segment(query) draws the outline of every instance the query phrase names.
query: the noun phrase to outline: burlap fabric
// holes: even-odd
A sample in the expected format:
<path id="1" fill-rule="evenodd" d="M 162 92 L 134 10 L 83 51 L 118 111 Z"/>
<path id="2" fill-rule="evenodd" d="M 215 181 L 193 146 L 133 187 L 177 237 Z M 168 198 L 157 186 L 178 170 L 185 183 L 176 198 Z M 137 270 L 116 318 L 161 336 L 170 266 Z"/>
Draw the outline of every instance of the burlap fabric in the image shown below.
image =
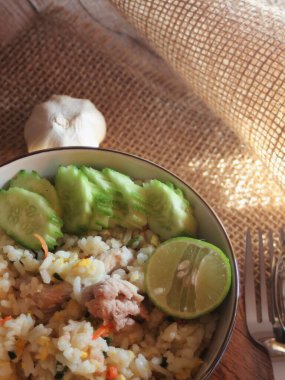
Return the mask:
<path id="1" fill-rule="evenodd" d="M 245 143 L 253 149 L 281 184 L 285 188 L 285 93 L 284 89 L 285 73 L 285 1 L 281 0 L 118 0 L 112 0 L 133 25 L 146 37 L 152 45 L 188 83 L 191 87 L 218 116 L 238 134 Z"/>

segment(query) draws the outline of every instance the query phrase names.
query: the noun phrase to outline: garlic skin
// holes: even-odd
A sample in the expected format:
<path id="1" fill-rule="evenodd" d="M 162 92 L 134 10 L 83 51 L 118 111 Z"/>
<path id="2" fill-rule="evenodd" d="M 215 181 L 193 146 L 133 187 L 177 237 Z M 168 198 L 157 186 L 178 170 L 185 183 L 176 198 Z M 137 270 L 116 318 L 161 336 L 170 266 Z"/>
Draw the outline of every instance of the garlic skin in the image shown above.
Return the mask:
<path id="1" fill-rule="evenodd" d="M 30 116 L 25 125 L 24 134 L 29 152 L 51 148 L 69 146 L 87 146 L 98 147 L 105 137 L 106 133 L 106 124 L 105 119 L 101 112 L 97 109 L 91 101 L 87 99 L 79 99 L 64 95 L 52 95 L 47 101 L 35 106 Z"/>

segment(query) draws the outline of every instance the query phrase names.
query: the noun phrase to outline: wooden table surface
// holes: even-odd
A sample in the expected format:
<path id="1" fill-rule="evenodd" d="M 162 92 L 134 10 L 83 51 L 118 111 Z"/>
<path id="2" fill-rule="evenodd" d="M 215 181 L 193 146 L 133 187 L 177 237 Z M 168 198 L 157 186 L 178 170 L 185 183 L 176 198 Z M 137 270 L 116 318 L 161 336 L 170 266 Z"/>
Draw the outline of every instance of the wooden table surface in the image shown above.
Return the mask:
<path id="1" fill-rule="evenodd" d="M 0 48 L 6 44 L 18 33 L 22 30 L 37 13 L 42 11 L 52 4 L 63 6 L 71 12 L 78 14 L 83 18 L 92 22 L 97 22 L 119 37 L 124 43 L 132 45 L 137 45 L 140 49 L 144 49 L 153 55 L 159 64 L 160 60 L 137 34 L 132 27 L 128 25 L 107 0 L 0 0 Z M 271 366 L 267 354 L 261 349 L 255 346 L 250 339 L 246 330 L 244 310 L 243 288 L 241 286 L 241 294 L 236 326 L 231 340 L 227 350 L 220 364 L 211 377 L 212 380 L 220 380 L 224 379 L 235 380 L 272 380 L 273 378 Z M 5 132 L 0 130 L 0 135 Z"/>

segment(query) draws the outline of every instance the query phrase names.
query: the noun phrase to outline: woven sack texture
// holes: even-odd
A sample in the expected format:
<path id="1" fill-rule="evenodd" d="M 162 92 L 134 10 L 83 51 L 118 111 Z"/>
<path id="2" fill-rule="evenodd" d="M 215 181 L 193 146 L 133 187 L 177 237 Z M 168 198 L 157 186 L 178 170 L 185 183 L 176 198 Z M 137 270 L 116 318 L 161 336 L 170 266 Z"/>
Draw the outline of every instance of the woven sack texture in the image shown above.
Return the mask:
<path id="1" fill-rule="evenodd" d="M 124 0 L 111 0 L 127 18 L 148 40 L 154 48 L 181 76 L 210 108 L 217 115 L 240 136 L 242 140 L 254 151 L 285 189 L 285 93 L 284 89 L 285 71 L 285 0 L 279 0 Z"/>

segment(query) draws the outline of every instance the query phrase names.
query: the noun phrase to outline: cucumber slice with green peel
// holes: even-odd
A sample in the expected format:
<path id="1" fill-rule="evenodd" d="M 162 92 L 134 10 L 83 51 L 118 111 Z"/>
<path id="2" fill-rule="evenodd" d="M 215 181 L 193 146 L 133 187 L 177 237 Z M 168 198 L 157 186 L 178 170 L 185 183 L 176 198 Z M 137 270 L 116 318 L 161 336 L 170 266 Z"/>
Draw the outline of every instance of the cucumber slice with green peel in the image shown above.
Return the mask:
<path id="1" fill-rule="evenodd" d="M 144 215 L 140 212 L 133 210 L 131 214 L 128 212 L 127 216 L 121 215 L 120 220 L 120 226 L 129 229 L 140 229 L 146 225 L 147 224 L 147 220 L 145 215 Z"/>
<path id="2" fill-rule="evenodd" d="M 64 230 L 69 233 L 77 233 L 79 234 L 89 229 L 89 222 L 93 211 L 94 191 L 94 186 L 88 179 L 83 172 L 73 165 L 67 166 L 60 166 L 57 171 L 55 178 L 55 186 L 63 211 Z"/>
<path id="3" fill-rule="evenodd" d="M 109 180 L 112 184 L 115 190 L 118 191 L 131 207 L 139 211 L 146 212 L 146 205 L 144 192 L 143 188 L 134 182 L 131 178 L 126 175 L 114 170 L 109 168 L 106 168 L 101 171 Z"/>
<path id="4" fill-rule="evenodd" d="M 105 228 L 117 226 L 134 229 L 140 228 L 146 224 L 146 218 L 144 214 L 136 210 L 135 199 L 123 188 L 126 186 L 132 186 L 137 191 L 143 191 L 141 187 L 137 185 L 128 177 L 111 169 L 105 169 L 101 172 L 95 169 L 88 167 L 82 167 L 81 169 L 87 176 L 89 180 L 103 192 L 108 197 L 112 207 L 112 213 L 107 224 L 99 220 L 96 220 L 96 213 L 100 219 L 100 214 L 104 214 L 101 208 L 104 208 L 104 204 L 96 201 L 95 212 L 94 220 L 96 225 L 97 223 Z M 143 200 L 140 194 L 137 208 L 141 209 L 141 205 Z M 117 175 L 121 184 L 118 185 L 114 179 Z M 133 192 L 134 197 L 138 196 Z M 130 207 L 134 206 L 133 209 Z"/>
<path id="5" fill-rule="evenodd" d="M 148 206 L 148 223 L 151 229 L 161 237 L 161 239 L 166 240 L 173 237 L 185 235 L 195 236 L 197 225 L 192 208 L 189 203 L 184 197 L 182 191 L 157 180 L 152 180 L 149 182 L 144 184 L 144 188 L 146 193 L 146 198 Z"/>
<path id="6" fill-rule="evenodd" d="M 87 176 L 87 177 L 90 182 L 94 185 L 94 202 L 96 211 L 104 215 L 109 216 L 113 216 L 113 195 L 114 191 L 110 183 L 104 177 L 101 172 L 95 169 L 88 167 L 84 166 L 79 169 Z"/>
<path id="7" fill-rule="evenodd" d="M 63 236 L 61 229 L 63 223 L 59 216 L 55 212 L 46 199 L 42 196 L 34 192 L 29 191 L 25 189 L 16 187 L 12 187 L 7 190 L 0 189 L 0 227 L 10 236 L 16 241 L 26 247 L 36 250 L 41 248 L 41 244 L 33 234 L 36 233 L 42 236 L 46 243 L 49 249 L 53 249 L 57 244 L 58 239 Z"/>
<path id="8" fill-rule="evenodd" d="M 102 231 L 103 229 L 103 227 L 101 225 L 97 224 L 96 219 L 92 220 L 91 218 L 89 225 L 88 230 L 93 231 Z"/>
<path id="9" fill-rule="evenodd" d="M 58 197 L 56 191 L 54 187 L 47 179 L 43 178 L 35 171 L 28 172 L 27 170 L 20 170 L 17 174 L 9 183 L 9 187 L 16 187 L 23 188 L 29 191 L 34 192 L 44 197 L 59 216 L 61 216 L 62 212 Z"/>
<path id="10" fill-rule="evenodd" d="M 88 177 L 89 181 L 95 184 L 98 188 L 104 192 L 104 194 L 109 195 L 111 199 L 115 192 L 114 188 L 113 188 L 112 184 L 104 174 L 98 170 L 95 169 L 90 167 L 84 166 L 80 168 L 87 177 Z"/>
<path id="11" fill-rule="evenodd" d="M 114 197 L 115 204 L 117 201 L 117 208 L 116 206 L 117 213 L 115 212 L 114 222 L 118 221 L 117 222 L 120 226 L 133 229 L 139 229 L 143 227 L 147 224 L 146 211 L 146 201 L 145 196 L 144 189 L 133 181 L 131 178 L 126 175 L 109 168 L 106 168 L 101 171 L 108 179 L 111 183 L 116 193 Z"/>
<path id="12" fill-rule="evenodd" d="M 96 218 L 96 223 L 103 228 L 108 228 L 109 224 L 110 217 L 97 213 Z"/>
<path id="13" fill-rule="evenodd" d="M 124 212 L 117 211 L 112 219 L 113 223 L 113 227 L 115 224 L 128 229 L 142 229 L 147 224 L 147 220 L 146 215 L 145 215 L 139 211 L 133 210 L 129 207 L 128 212 L 126 213 L 122 213 Z"/>
<path id="14" fill-rule="evenodd" d="M 110 217 L 96 213 L 94 213 L 91 218 L 89 222 L 89 229 L 91 230 L 95 230 L 99 231 L 103 229 L 104 228 L 109 228 L 110 221 Z"/>
<path id="15" fill-rule="evenodd" d="M 95 212 L 99 212 L 97 213 L 104 215 L 102 216 L 107 216 L 109 217 L 113 215 L 113 210 L 111 206 L 110 205 L 106 205 L 101 203 L 96 203 L 95 205 Z M 96 200 L 94 201 L 96 202 Z"/>
<path id="16" fill-rule="evenodd" d="M 93 230 L 99 230 L 103 228 L 109 228 L 109 223 L 110 217 L 112 217 L 114 213 L 113 208 L 113 195 L 114 191 L 111 185 L 102 173 L 99 171 L 90 167 L 83 166 L 80 169 L 87 177 L 89 181 L 93 184 L 94 188 L 94 196 L 92 216 L 90 220 L 89 229 Z"/>

